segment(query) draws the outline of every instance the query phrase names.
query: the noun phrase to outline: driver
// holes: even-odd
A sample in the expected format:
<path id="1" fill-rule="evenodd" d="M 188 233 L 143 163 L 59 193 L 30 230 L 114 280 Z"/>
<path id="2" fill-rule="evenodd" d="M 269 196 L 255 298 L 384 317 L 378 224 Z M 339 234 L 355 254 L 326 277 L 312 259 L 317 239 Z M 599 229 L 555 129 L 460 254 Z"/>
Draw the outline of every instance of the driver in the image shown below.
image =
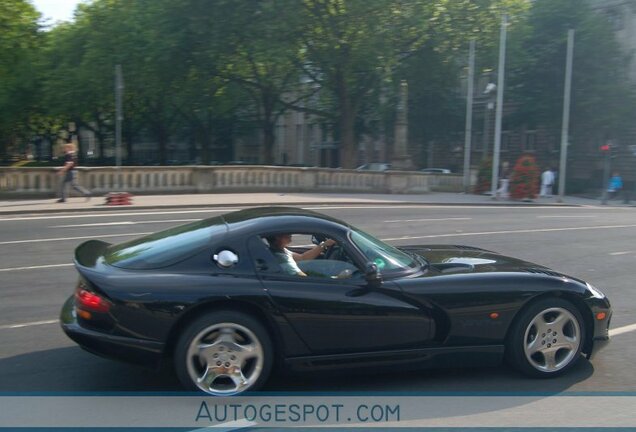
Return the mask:
<path id="1" fill-rule="evenodd" d="M 292 234 L 286 233 L 266 237 L 271 251 L 279 260 L 284 272 L 291 275 L 308 276 L 298 267 L 297 262 L 299 261 L 315 259 L 323 252 L 336 243 L 334 239 L 327 239 L 319 244 L 301 254 L 296 253 L 286 248 L 292 243 Z"/>

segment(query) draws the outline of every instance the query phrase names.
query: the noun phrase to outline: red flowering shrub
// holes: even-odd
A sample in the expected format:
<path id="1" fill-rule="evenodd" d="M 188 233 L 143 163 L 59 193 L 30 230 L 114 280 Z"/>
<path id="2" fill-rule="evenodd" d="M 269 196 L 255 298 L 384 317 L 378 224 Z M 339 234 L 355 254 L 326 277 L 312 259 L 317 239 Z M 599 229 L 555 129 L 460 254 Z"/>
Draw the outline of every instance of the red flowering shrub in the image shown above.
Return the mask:
<path id="1" fill-rule="evenodd" d="M 492 164 L 492 159 L 488 158 L 481 161 L 478 172 L 477 177 L 477 183 L 475 186 L 474 194 L 480 194 L 491 190 Z"/>
<path id="2" fill-rule="evenodd" d="M 539 183 L 540 173 L 534 157 L 530 155 L 522 155 L 517 161 L 514 167 L 510 180 L 510 196 L 514 199 L 533 199 L 537 197 L 539 190 Z"/>

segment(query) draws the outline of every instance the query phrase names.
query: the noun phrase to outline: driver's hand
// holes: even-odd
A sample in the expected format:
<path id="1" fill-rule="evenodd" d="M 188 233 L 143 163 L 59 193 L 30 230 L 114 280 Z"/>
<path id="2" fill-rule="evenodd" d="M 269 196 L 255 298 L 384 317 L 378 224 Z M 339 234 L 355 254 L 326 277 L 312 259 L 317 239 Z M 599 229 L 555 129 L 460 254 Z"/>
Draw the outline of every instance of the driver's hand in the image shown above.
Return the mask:
<path id="1" fill-rule="evenodd" d="M 326 246 L 324 247 L 329 247 L 333 246 L 336 242 L 335 240 L 331 239 L 327 239 L 322 243 Z"/>

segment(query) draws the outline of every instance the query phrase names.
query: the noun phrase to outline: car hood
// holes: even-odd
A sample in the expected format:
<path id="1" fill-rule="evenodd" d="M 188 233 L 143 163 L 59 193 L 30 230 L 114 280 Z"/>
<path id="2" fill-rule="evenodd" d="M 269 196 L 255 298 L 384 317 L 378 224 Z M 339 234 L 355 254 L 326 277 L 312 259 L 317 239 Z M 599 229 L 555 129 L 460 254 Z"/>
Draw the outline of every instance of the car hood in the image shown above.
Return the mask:
<path id="1" fill-rule="evenodd" d="M 565 275 L 554 271 L 544 266 L 494 252 L 474 247 L 458 245 L 413 245 L 399 248 L 405 251 L 417 254 L 427 260 L 432 268 L 444 273 L 454 273 L 458 272 L 467 273 L 502 272 L 518 272 L 543 274 L 560 277 Z"/>

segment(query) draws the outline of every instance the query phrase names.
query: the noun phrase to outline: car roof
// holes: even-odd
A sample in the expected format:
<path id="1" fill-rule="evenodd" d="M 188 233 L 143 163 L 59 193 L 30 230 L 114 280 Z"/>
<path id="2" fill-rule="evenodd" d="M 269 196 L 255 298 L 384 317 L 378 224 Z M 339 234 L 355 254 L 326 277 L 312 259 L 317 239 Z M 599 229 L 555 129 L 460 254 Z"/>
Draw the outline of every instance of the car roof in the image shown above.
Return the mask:
<path id="1" fill-rule="evenodd" d="M 352 227 L 345 222 L 313 211 L 300 208 L 290 207 L 258 207 L 238 211 L 226 214 L 222 216 L 227 225 L 230 232 L 258 233 L 269 232 L 299 232 L 305 230 L 322 229 L 342 231 L 346 231 Z"/>

